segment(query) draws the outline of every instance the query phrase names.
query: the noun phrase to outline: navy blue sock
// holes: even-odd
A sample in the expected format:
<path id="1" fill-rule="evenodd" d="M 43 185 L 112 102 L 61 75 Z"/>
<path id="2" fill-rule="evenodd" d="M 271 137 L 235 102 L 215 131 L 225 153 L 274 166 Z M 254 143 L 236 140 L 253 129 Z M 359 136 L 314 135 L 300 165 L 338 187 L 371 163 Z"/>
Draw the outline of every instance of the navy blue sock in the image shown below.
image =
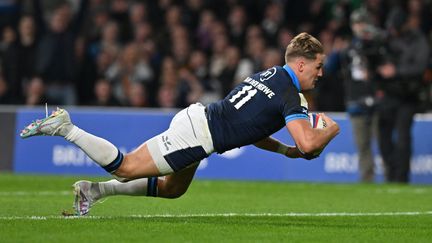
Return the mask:
<path id="1" fill-rule="evenodd" d="M 119 150 L 118 153 L 118 154 L 115 160 L 109 164 L 103 167 L 101 167 L 107 171 L 107 172 L 111 174 L 115 172 L 121 165 L 123 161 L 124 156 L 123 155 Z"/>
<path id="2" fill-rule="evenodd" d="M 151 177 L 149 178 L 148 179 L 147 192 L 147 196 L 157 197 L 158 191 L 157 187 L 158 181 L 158 177 Z"/>

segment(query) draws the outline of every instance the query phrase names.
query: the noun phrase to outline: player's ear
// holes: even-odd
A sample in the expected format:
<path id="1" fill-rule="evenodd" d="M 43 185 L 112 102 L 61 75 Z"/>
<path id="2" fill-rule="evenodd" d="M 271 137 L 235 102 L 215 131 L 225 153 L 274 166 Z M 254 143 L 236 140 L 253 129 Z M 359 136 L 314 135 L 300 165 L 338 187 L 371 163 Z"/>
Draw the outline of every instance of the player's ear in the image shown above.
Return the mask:
<path id="1" fill-rule="evenodd" d="M 303 72 L 304 70 L 305 62 L 303 58 L 299 58 L 297 62 L 297 67 L 299 72 Z"/>

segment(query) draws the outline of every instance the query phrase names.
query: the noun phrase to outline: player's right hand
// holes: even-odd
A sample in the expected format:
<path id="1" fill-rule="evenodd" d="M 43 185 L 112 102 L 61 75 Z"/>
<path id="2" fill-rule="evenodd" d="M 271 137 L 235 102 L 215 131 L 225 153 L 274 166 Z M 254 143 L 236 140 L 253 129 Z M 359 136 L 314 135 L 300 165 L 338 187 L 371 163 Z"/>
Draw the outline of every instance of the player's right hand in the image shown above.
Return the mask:
<path id="1" fill-rule="evenodd" d="M 339 133 L 339 126 L 334 120 L 329 117 L 324 113 L 319 113 L 319 114 L 322 118 L 326 125 L 325 129 L 326 128 L 335 127 L 337 128 L 337 133 Z"/>

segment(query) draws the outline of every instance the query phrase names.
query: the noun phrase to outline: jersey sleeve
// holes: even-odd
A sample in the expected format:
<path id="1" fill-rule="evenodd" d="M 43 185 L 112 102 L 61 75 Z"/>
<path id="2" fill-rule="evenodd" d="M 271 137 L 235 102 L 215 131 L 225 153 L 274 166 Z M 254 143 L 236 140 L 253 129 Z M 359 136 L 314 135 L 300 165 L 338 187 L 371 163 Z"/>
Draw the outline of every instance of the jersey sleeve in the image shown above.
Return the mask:
<path id="1" fill-rule="evenodd" d="M 285 124 L 293 120 L 302 119 L 308 119 L 308 105 L 306 100 L 303 95 L 304 94 L 298 93 L 298 95 L 294 95 L 290 96 L 286 99 L 284 104 L 282 106 L 283 108 L 282 113 L 285 120 Z"/>

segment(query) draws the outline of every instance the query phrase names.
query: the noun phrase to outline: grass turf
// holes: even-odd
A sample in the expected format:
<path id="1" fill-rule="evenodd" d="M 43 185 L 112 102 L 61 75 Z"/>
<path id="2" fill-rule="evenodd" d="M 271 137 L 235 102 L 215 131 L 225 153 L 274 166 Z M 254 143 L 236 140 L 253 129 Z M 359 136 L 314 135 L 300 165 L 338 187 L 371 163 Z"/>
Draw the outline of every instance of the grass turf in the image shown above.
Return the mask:
<path id="1" fill-rule="evenodd" d="M 168 242 L 430 242 L 432 238 L 432 186 L 353 184 L 334 184 L 216 181 L 194 181 L 189 190 L 182 198 L 172 200 L 156 198 L 118 196 L 96 205 L 91 212 L 91 217 L 71 218 L 63 218 L 60 213 L 64 209 L 70 209 L 73 200 L 71 184 L 82 177 L 39 176 L 0 174 L 0 242 L 80 242 L 84 241 L 105 242 L 155 241 Z M 388 215 L 389 212 L 420 212 L 415 215 Z M 326 215 L 322 213 L 359 213 L 346 215 Z M 108 178 L 90 178 L 83 179 L 103 180 Z M 288 213 L 305 213 L 304 215 Z"/>

